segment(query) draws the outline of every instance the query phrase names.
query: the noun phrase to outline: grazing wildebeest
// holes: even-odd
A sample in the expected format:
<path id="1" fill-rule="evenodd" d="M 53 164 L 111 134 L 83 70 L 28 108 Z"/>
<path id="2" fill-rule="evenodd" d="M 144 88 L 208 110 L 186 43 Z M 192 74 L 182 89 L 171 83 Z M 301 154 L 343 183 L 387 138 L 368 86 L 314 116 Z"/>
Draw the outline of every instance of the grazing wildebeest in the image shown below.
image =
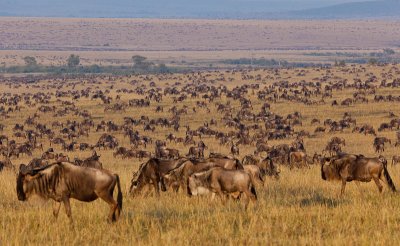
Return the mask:
<path id="1" fill-rule="evenodd" d="M 387 169 L 387 161 L 382 155 L 377 158 L 368 158 L 361 155 L 342 154 L 337 156 L 328 158 L 323 158 L 321 161 L 321 175 L 323 180 L 339 180 L 342 182 L 341 195 L 343 195 L 345 190 L 346 182 L 356 181 L 365 182 L 369 182 L 373 179 L 381 193 L 382 190 L 382 186 L 379 181 L 382 177 L 382 173 L 385 177 L 388 185 L 393 192 L 397 190 L 396 189 Z"/>
<path id="2" fill-rule="evenodd" d="M 250 198 L 254 203 L 257 199 L 257 196 L 255 188 L 255 182 L 250 174 L 243 170 L 227 170 L 221 167 L 217 167 L 204 172 L 194 174 L 189 177 L 188 186 L 188 195 L 198 195 L 201 191 L 205 189 L 220 196 L 221 199 L 225 200 L 225 198 L 233 194 L 238 197 L 242 194 L 246 194 L 246 200 L 245 207 L 247 208 Z"/>
<path id="3" fill-rule="evenodd" d="M 146 186 L 151 184 L 153 185 L 157 195 L 159 195 L 160 185 L 162 191 L 166 191 L 165 183 L 162 177 L 171 170 L 179 166 L 189 160 L 186 158 L 182 158 L 170 160 L 157 158 L 151 158 L 145 163 L 141 164 L 138 171 L 133 174 L 131 181 L 131 185 L 129 191 L 132 196 L 134 196 L 140 192 Z"/>
<path id="4" fill-rule="evenodd" d="M 181 187 L 183 191 L 187 189 L 187 184 L 189 176 L 195 173 L 208 170 L 213 167 L 214 167 L 218 166 L 216 164 L 207 160 L 199 160 L 191 159 L 193 160 L 188 160 L 182 163 L 182 164 L 171 170 L 162 177 L 167 185 L 172 187 L 176 192 L 180 189 Z"/>
<path id="5" fill-rule="evenodd" d="M 230 170 L 243 170 L 243 167 L 238 159 L 230 158 L 220 154 L 211 153 L 209 158 L 196 160 L 196 159 L 187 160 L 180 165 L 175 168 L 170 170 L 164 177 L 168 182 L 169 186 L 173 186 L 175 191 L 178 191 L 180 186 L 183 190 L 187 189 L 187 182 L 190 175 L 194 173 L 204 171 L 209 169 L 213 167 L 221 167 Z"/>
<path id="6" fill-rule="evenodd" d="M 102 170 L 84 167 L 80 167 L 68 162 L 59 162 L 41 168 L 35 169 L 30 168 L 22 164 L 19 171 L 16 184 L 17 195 L 20 201 L 25 201 L 35 194 L 46 199 L 53 199 L 56 203 L 53 209 L 53 215 L 57 218 L 62 201 L 64 204 L 67 216 L 72 219 L 71 209 L 69 199 L 73 198 L 80 201 L 89 202 L 96 200 L 98 198 L 102 199 L 110 205 L 110 212 L 108 218 L 109 221 L 116 221 L 118 218 L 122 209 L 122 194 L 120 184 L 119 176 L 103 169 Z M 113 192 L 116 185 L 118 189 L 117 200 L 116 202 L 113 197 Z"/>
<path id="7" fill-rule="evenodd" d="M 82 161 L 78 159 L 75 159 L 75 165 L 81 166 L 84 167 L 89 167 L 93 168 L 102 169 L 102 163 L 99 161 L 100 155 L 98 155 L 96 151 L 93 151 L 93 152 L 92 156 Z"/>

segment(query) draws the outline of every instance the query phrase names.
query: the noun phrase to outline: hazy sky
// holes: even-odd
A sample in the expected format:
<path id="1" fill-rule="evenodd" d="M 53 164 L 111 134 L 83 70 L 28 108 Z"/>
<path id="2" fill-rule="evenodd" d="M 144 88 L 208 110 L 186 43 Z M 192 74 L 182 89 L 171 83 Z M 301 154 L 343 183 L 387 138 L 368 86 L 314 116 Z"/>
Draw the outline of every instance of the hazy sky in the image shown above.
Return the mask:
<path id="1" fill-rule="evenodd" d="M 323 7 L 340 3 L 359 2 L 364 0 L 0 0 L 0 15 L 23 16 L 54 16 L 77 17 L 172 17 L 176 16 L 180 17 L 201 16 L 216 16 L 228 13 L 229 15 L 260 12 L 266 13 L 306 9 Z"/>

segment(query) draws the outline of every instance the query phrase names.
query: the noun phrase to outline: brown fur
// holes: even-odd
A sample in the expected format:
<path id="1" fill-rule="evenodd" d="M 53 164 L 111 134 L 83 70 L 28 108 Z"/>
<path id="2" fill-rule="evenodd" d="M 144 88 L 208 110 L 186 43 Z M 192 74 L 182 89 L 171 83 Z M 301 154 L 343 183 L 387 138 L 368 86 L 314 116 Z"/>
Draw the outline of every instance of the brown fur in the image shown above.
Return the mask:
<path id="1" fill-rule="evenodd" d="M 323 158 L 321 168 L 321 173 L 322 179 L 327 180 L 339 180 L 342 182 L 341 195 L 343 195 L 345 190 L 346 182 L 356 181 L 365 182 L 370 182 L 372 179 L 375 182 L 380 192 L 382 192 L 382 186 L 379 181 L 382 177 L 382 173 L 385 177 L 388 185 L 392 191 L 396 191 L 395 186 L 388 172 L 387 167 L 387 161 L 381 156 L 378 158 L 368 158 L 361 155 L 356 155 L 345 154 L 331 158 Z"/>
<path id="2" fill-rule="evenodd" d="M 66 210 L 67 215 L 71 220 L 72 216 L 69 199 L 73 198 L 80 201 L 89 202 L 96 200 L 98 198 L 102 199 L 110 205 L 109 221 L 116 221 L 122 210 L 122 194 L 118 175 L 114 174 L 107 170 L 100 170 L 92 168 L 80 167 L 68 162 L 66 162 L 52 164 L 38 169 L 31 169 L 22 164 L 17 179 L 17 191 L 18 199 L 22 201 L 29 199 L 31 195 L 35 194 L 46 199 L 53 199 L 56 203 L 52 214 L 57 218 L 60 207 L 62 201 Z M 118 189 L 117 202 L 112 195 L 116 184 Z"/>
<path id="3" fill-rule="evenodd" d="M 190 196 L 196 194 L 196 189 L 199 187 L 203 187 L 214 193 L 218 195 L 223 199 L 228 195 L 236 195 L 237 193 L 246 195 L 246 200 L 245 207 L 247 208 L 250 198 L 254 203 L 257 199 L 255 188 L 255 183 L 251 175 L 243 170 L 227 170 L 223 168 L 217 167 L 201 173 L 193 174 L 189 179 L 189 187 L 188 192 Z"/>

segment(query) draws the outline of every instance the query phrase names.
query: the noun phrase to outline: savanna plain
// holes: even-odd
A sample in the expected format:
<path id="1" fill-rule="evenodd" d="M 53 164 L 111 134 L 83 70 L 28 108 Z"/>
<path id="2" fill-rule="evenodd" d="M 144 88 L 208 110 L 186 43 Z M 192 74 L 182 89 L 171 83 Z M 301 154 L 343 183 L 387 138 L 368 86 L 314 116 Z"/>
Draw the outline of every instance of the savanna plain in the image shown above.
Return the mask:
<path id="1" fill-rule="evenodd" d="M 67 76 L 55 75 L 40 75 L 36 78 L 8 75 L 0 78 L 0 134 L 20 145 L 27 141 L 25 134 L 16 136 L 15 124 L 24 125 L 23 133 L 29 130 L 37 131 L 37 124 L 45 125 L 66 142 L 87 143 L 93 147 L 104 133 L 111 134 L 117 139 L 120 147 L 133 148 L 122 127 L 128 117 L 141 122 L 132 126 L 133 130 L 152 139 L 153 143 L 134 147 L 154 153 L 154 141 L 163 140 L 172 132 L 177 138 L 185 138 L 187 125 L 193 130 L 206 126 L 216 132 L 232 135 L 231 141 L 223 144 L 213 135 L 194 136 L 196 143 L 201 140 L 207 145 L 206 156 L 211 152 L 230 155 L 231 143 L 239 142 L 234 133 L 239 130 L 228 123 L 228 119 L 239 117 L 253 141 L 247 144 L 239 144 L 240 154 L 236 156 L 239 160 L 255 152 L 257 136 L 277 129 L 267 129 L 263 120 L 253 120 L 242 116 L 251 113 L 258 114 L 266 102 L 270 105 L 268 112 L 286 119 L 298 112 L 299 117 L 291 132 L 278 139 L 272 137 L 264 141 L 270 146 L 289 144 L 301 136 L 307 155 L 330 155 L 322 151 L 333 136 L 345 139 L 344 152 L 374 157 L 378 156 L 373 146 L 374 135 L 355 132 L 354 128 L 369 125 L 375 129 L 377 135 L 391 139 L 381 154 L 388 160 L 388 170 L 395 184 L 400 188 L 400 166 L 391 165 L 392 156 L 397 155 L 400 148 L 396 144 L 398 127 L 377 131 L 381 124 L 400 118 L 399 95 L 400 65 L 358 65 L 348 64 L 343 66 L 300 68 L 237 68 L 169 74 L 120 76 L 108 75 Z M 121 217 L 114 223 L 107 223 L 108 205 L 99 199 L 89 204 L 71 200 L 73 222 L 68 219 L 62 207 L 57 221 L 52 214 L 52 201 L 45 201 L 37 197 L 25 202 L 17 200 L 15 171 L 5 168 L 0 173 L 0 245 L 134 245 L 397 245 L 400 239 L 400 195 L 389 190 L 385 183 L 381 194 L 373 182 L 359 184 L 349 183 L 343 196 L 339 196 L 340 183 L 322 181 L 320 162 L 310 163 L 308 167 L 290 169 L 287 165 L 277 163 L 281 172 L 278 180 L 267 176 L 263 185 L 258 184 L 256 188 L 258 199 L 246 209 L 242 202 L 231 199 L 225 203 L 207 196 L 190 197 L 183 191 L 175 192 L 169 189 L 158 196 L 153 192 L 132 196 L 129 191 L 133 174 L 146 159 L 114 157 L 115 149 L 96 149 L 104 168 L 120 175 L 124 199 Z M 306 35 L 300 31 L 286 33 L 285 42 L 277 39 L 281 27 L 294 27 L 289 22 L 264 22 L 186 21 L 168 20 L 164 21 L 116 20 L 107 23 L 108 28 L 120 34 L 106 36 L 97 28 L 89 28 L 92 33 L 84 33 L 87 26 L 102 26 L 106 20 L 62 20 L 5 18 L 0 22 L 1 38 L 5 41 L 0 52 L 2 62 L 13 65 L 22 63 L 22 56 L 33 55 L 44 64 L 60 63 L 72 52 L 88 57 L 86 63 L 111 63 L 110 57 L 118 57 L 118 63 L 129 63 L 132 52 L 160 60 L 189 59 L 207 60 L 208 54 L 231 58 L 231 52 L 222 48 L 214 52 L 207 49 L 209 43 L 193 37 L 190 30 L 199 30 L 204 37 L 211 33 L 213 47 L 217 47 L 224 35 L 239 30 L 245 32 L 226 42 L 237 58 L 260 51 L 268 57 L 281 48 L 285 58 L 293 55 L 300 61 L 299 55 L 320 41 L 308 39 L 325 28 L 328 34 L 332 28 L 340 29 L 340 36 L 320 35 L 321 43 L 332 43 L 321 49 L 376 50 L 387 46 L 396 47 L 398 33 L 384 22 L 355 21 L 349 24 L 339 21 L 309 26 L 310 22 L 297 22 L 298 26 L 314 34 Z M 27 164 L 34 158 L 40 158 L 45 150 L 51 147 L 58 153 L 63 153 L 71 159 L 90 157 L 92 149 L 67 151 L 57 144 L 50 146 L 49 136 L 44 135 L 36 140 L 44 149 L 34 149 L 31 155 L 12 156 L 11 161 L 17 171 L 20 164 Z M 96 126 L 109 121 L 118 126 L 116 130 L 90 128 L 88 134 L 69 139 L 61 132 L 68 121 L 82 122 L 89 118 Z M 173 119 L 177 111 L 182 110 L 179 116 L 179 130 L 154 124 L 154 131 L 145 130 L 147 119 Z M 339 122 L 346 113 L 357 122 L 351 127 L 330 131 L 330 126 L 323 123 L 328 119 Z M 178 150 L 185 157 L 191 145 L 167 140 L 167 146 Z M 118 32 L 113 25 L 134 27 L 133 32 Z M 149 100 L 150 106 L 141 107 L 134 103 L 136 99 Z M 135 36 L 141 48 L 130 46 L 130 36 Z M 249 100 L 252 107 L 244 109 L 241 97 Z M 179 44 L 167 37 L 187 37 Z M 148 96 L 160 93 L 163 97 L 158 102 Z M 114 110 L 110 105 L 123 105 L 124 110 Z M 34 124 L 27 124 L 26 119 L 35 115 Z M 162 28 L 163 21 L 172 26 L 168 31 Z M 229 108 L 229 113 L 219 110 L 219 104 Z M 136 30 L 149 30 L 155 31 L 135 35 Z M 255 34 L 253 41 L 246 40 L 249 34 Z M 358 41 L 351 38 L 359 30 Z M 264 37 L 275 37 L 264 44 Z M 107 102 L 93 95 L 103 95 Z M 299 48 L 293 43 L 300 38 Z M 248 44 L 244 51 L 240 49 L 244 43 Z M 317 127 L 326 128 L 322 131 L 315 132 Z M 215 98 L 211 91 L 219 91 Z M 341 105 L 348 98 L 351 103 Z M 289 50 L 293 46 L 301 51 Z M 347 46 L 340 46 L 344 39 Z M 17 105 L 11 102 L 17 97 Z M 89 45 L 85 40 L 94 40 Z M 42 110 L 44 106 L 51 110 Z"/>

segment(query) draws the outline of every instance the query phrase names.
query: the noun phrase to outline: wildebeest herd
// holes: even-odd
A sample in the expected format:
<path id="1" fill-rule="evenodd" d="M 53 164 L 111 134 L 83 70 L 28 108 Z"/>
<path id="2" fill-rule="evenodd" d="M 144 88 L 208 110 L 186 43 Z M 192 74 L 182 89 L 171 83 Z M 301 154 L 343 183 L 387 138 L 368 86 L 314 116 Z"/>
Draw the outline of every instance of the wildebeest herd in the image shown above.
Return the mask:
<path id="1" fill-rule="evenodd" d="M 3 159 L 0 163 L 0 171 L 9 170 L 17 175 L 16 197 L 23 202 L 33 195 L 56 201 L 53 212 L 56 217 L 63 202 L 67 215 L 71 217 L 70 198 L 88 202 L 100 198 L 110 205 L 109 221 L 116 221 L 122 210 L 122 193 L 119 175 L 109 170 L 124 162 L 125 171 L 132 172 L 131 181 L 121 180 L 128 185 L 127 199 L 136 199 L 154 192 L 158 196 L 160 191 L 182 193 L 188 196 L 216 195 L 222 199 L 244 200 L 245 206 L 258 199 L 257 191 L 265 189 L 266 178 L 282 183 L 281 172 L 296 172 L 316 170 L 323 180 L 341 180 L 343 195 L 347 181 L 368 182 L 373 180 L 381 193 L 383 188 L 381 181 L 385 182 L 392 191 L 396 191 L 395 184 L 389 173 L 385 153 L 388 148 L 396 148 L 400 143 L 400 118 L 395 108 L 371 111 L 374 121 L 357 113 L 356 107 L 369 107 L 383 103 L 399 103 L 400 97 L 389 93 L 400 86 L 398 66 L 387 65 L 380 70 L 379 77 L 362 66 L 351 66 L 340 68 L 232 70 L 228 71 L 196 72 L 180 74 L 143 75 L 121 77 L 113 76 L 88 76 L 65 78 L 53 76 L 39 76 L 34 79 L 20 78 L 2 78 L 0 104 L 0 153 Z M 362 146 L 370 146 L 373 151 L 350 153 L 345 149 L 356 150 Z M 400 156 L 392 155 L 392 166 L 400 162 Z M 327 112 L 311 111 L 314 107 Z M 114 189 L 117 189 L 117 199 L 113 198 Z M 374 158 L 363 155 L 375 153 Z"/>

